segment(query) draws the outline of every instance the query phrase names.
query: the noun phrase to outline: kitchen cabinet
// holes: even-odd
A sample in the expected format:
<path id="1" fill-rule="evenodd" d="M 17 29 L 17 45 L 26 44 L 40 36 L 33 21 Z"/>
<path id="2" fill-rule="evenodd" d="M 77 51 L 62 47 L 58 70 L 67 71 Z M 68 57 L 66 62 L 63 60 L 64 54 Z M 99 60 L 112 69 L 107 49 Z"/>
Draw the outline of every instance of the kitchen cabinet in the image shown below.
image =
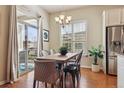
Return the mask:
<path id="1" fill-rule="evenodd" d="M 109 66 L 108 73 L 112 75 L 117 75 L 117 57 L 115 56 L 111 57 L 109 57 Z"/>
<path id="2" fill-rule="evenodd" d="M 121 11 L 121 24 L 124 24 L 124 8 L 122 8 Z"/>
<path id="3" fill-rule="evenodd" d="M 109 11 L 106 11 L 105 14 L 105 26 L 108 26 L 109 24 Z"/>
<path id="4" fill-rule="evenodd" d="M 108 10 L 108 16 L 106 16 L 106 20 L 108 19 L 108 26 L 117 25 L 121 24 L 121 9 L 110 9 L 110 10 Z M 109 17 L 107 18 L 107 17 Z M 107 22 L 107 21 L 106 21 Z M 107 23 L 106 24 L 107 24 Z"/>
<path id="5" fill-rule="evenodd" d="M 118 67 L 117 65 L 118 70 L 117 75 L 117 87 L 120 88 L 124 88 L 124 55 L 118 55 L 117 57 L 117 61 Z"/>

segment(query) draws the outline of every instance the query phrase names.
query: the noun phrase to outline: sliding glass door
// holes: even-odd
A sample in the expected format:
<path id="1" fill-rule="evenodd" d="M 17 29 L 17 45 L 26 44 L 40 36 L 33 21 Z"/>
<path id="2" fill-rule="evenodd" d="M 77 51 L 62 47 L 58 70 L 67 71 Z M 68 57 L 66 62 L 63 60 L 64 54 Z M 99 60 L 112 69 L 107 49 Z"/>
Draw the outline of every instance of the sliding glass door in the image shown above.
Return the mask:
<path id="1" fill-rule="evenodd" d="M 19 55 L 19 74 L 21 75 L 25 73 L 33 70 L 34 66 L 33 59 L 34 61 L 34 59 L 37 55 L 37 35 L 38 31 L 37 26 L 36 26 L 32 24 L 28 24 L 28 22 L 18 22 L 17 26 L 18 28 L 18 39 Z"/>
<path id="2" fill-rule="evenodd" d="M 27 35 L 26 31 L 25 24 L 18 23 L 17 26 L 18 24 L 17 28 L 18 27 L 17 31 L 18 29 L 18 42 L 19 56 L 19 75 L 21 73 L 25 73 L 27 70 L 27 49 L 26 45 L 27 47 L 26 43 L 26 39 L 27 41 L 26 36 L 27 36 L 26 33 Z"/>
<path id="3" fill-rule="evenodd" d="M 37 28 L 32 27 L 27 25 L 27 37 L 28 35 L 27 43 L 28 57 L 28 64 L 27 62 L 28 71 L 29 71 L 33 70 L 34 66 L 34 61 L 33 61 L 37 56 L 37 31 L 38 33 Z"/>

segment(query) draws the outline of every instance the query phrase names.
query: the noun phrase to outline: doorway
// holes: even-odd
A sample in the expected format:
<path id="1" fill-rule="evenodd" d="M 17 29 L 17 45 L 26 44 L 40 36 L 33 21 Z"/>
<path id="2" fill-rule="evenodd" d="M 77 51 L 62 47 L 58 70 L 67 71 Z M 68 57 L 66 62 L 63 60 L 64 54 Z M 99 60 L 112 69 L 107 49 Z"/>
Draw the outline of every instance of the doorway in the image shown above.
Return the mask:
<path id="1" fill-rule="evenodd" d="M 35 19 L 29 19 L 27 20 L 19 21 L 17 22 L 18 38 L 18 47 L 19 51 L 18 49 L 19 55 L 19 75 L 22 75 L 28 72 L 33 70 L 34 68 L 34 61 L 33 61 L 34 59 L 37 55 L 37 47 L 38 39 L 37 41 L 38 33 L 37 20 Z"/>

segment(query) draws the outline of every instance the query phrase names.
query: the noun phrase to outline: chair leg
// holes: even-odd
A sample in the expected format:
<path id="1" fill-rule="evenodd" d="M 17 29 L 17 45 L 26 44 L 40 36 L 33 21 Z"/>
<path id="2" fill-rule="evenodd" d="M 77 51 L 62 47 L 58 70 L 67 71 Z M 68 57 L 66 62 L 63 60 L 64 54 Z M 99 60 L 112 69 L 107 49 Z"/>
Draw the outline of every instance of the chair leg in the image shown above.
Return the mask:
<path id="1" fill-rule="evenodd" d="M 51 88 L 54 88 L 54 84 L 51 84 Z"/>
<path id="2" fill-rule="evenodd" d="M 66 87 L 66 80 L 67 72 L 65 72 L 64 81 L 65 89 Z"/>
<path id="3" fill-rule="evenodd" d="M 63 76 L 61 76 L 60 79 L 59 83 L 59 87 L 62 88 L 63 86 Z"/>
<path id="4" fill-rule="evenodd" d="M 79 77 L 79 72 L 76 72 L 76 76 L 77 82 L 77 87 L 79 85 L 79 81 L 80 75 Z"/>
<path id="5" fill-rule="evenodd" d="M 47 83 L 45 81 L 45 88 L 47 88 Z"/>
<path id="6" fill-rule="evenodd" d="M 79 71 L 78 71 L 81 78 L 81 76 L 80 65 L 79 66 Z"/>
<path id="7" fill-rule="evenodd" d="M 33 88 L 37 87 L 36 86 L 36 80 L 34 80 L 33 84 Z"/>
<path id="8" fill-rule="evenodd" d="M 37 83 L 37 88 L 39 88 L 39 80 Z"/>
<path id="9" fill-rule="evenodd" d="M 76 71 L 75 75 L 76 73 L 77 82 L 79 80 L 80 76 L 80 71 Z"/>
<path id="10" fill-rule="evenodd" d="M 75 89 L 75 73 L 71 73 L 72 76 L 73 86 Z"/>

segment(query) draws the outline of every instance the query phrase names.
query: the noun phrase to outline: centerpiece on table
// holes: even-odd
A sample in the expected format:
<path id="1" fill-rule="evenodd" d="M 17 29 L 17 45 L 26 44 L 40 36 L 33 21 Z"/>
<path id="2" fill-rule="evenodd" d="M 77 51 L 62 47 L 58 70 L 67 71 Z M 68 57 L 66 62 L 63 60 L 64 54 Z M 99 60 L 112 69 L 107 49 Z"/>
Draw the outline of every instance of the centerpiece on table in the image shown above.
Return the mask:
<path id="1" fill-rule="evenodd" d="M 60 46 L 59 53 L 64 56 L 65 55 L 68 53 L 68 48 L 64 46 L 62 46 L 61 48 Z"/>

